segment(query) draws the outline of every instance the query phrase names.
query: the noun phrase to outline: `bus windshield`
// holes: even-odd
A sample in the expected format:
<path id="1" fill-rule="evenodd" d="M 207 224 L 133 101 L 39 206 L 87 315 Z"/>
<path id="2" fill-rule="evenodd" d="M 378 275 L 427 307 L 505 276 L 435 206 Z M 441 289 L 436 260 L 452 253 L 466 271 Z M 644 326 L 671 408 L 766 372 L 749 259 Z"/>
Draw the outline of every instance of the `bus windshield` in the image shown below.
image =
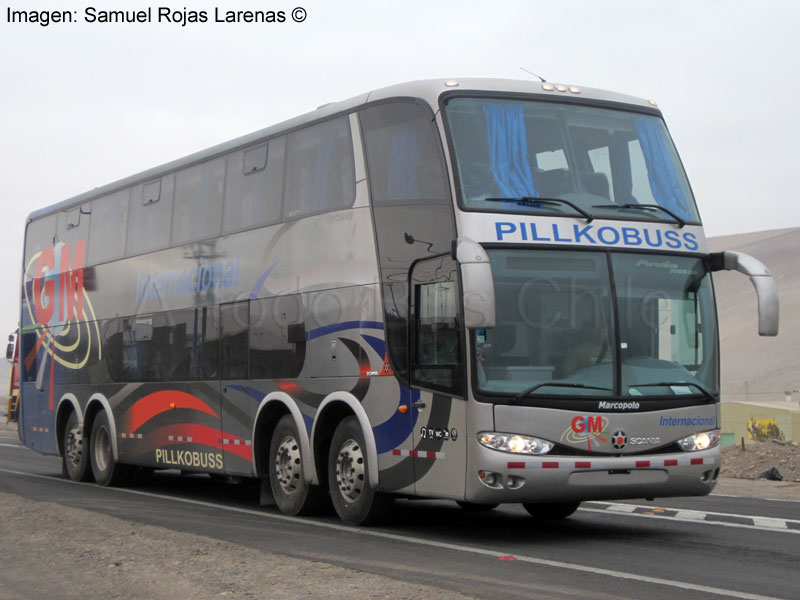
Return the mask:
<path id="1" fill-rule="evenodd" d="M 587 213 L 598 218 L 669 221 L 684 223 L 700 223 L 697 209 L 683 169 L 663 121 L 655 115 L 571 104 L 501 98 L 450 98 L 445 108 L 455 162 L 461 206 L 467 210 L 530 212 L 574 216 Z"/>
<path id="2" fill-rule="evenodd" d="M 716 320 L 710 274 L 706 263 L 698 258 L 644 254 L 562 251 L 534 251 L 523 249 L 489 249 L 497 301 L 497 326 L 473 332 L 477 388 L 494 400 L 511 397 L 517 400 L 548 396 L 652 397 L 701 396 L 710 401 L 718 396 Z"/>

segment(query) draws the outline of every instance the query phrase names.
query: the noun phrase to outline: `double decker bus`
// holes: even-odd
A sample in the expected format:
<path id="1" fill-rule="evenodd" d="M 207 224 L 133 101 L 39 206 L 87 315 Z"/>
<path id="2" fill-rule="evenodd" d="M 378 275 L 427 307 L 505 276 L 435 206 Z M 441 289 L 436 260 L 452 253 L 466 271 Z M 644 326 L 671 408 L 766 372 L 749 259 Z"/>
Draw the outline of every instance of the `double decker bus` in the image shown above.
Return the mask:
<path id="1" fill-rule="evenodd" d="M 520 502 L 533 517 L 566 518 L 585 500 L 704 495 L 713 490 L 720 468 L 719 347 L 711 272 L 727 268 L 749 274 L 758 295 L 760 334 L 777 334 L 778 301 L 771 275 L 756 259 L 734 252 L 709 253 L 694 198 L 660 112 L 654 103 L 610 92 L 544 82 L 492 80 L 440 80 L 409 83 L 376 90 L 88 192 L 30 215 L 26 228 L 21 297 L 21 435 L 28 448 L 62 457 L 65 474 L 73 480 L 120 486 L 139 470 L 172 469 L 260 480 L 262 500 L 291 515 L 309 513 L 331 504 L 345 523 L 370 524 L 386 516 L 397 496 L 451 499 L 468 508 Z"/>

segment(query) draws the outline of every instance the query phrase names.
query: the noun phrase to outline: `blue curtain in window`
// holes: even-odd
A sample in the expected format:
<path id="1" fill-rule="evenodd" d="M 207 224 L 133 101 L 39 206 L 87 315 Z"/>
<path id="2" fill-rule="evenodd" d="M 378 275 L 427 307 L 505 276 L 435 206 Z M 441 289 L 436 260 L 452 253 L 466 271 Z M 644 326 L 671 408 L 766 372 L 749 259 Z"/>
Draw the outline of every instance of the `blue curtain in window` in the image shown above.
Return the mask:
<path id="1" fill-rule="evenodd" d="M 328 199 L 334 194 L 330 187 L 334 182 L 333 178 L 335 165 L 334 158 L 338 132 L 334 122 L 324 127 L 321 140 L 316 152 L 312 206 L 303 208 L 307 212 L 315 212 L 327 208 L 330 203 Z"/>
<path id="2" fill-rule="evenodd" d="M 657 204 L 685 219 L 691 219 L 692 215 L 682 182 L 673 159 L 663 130 L 658 120 L 644 117 L 636 117 L 635 122 L 637 133 L 648 171 L 648 176 L 653 196 Z"/>
<path id="3" fill-rule="evenodd" d="M 417 178 L 417 158 L 419 154 L 419 146 L 417 132 L 408 123 L 392 129 L 390 151 L 388 161 L 387 186 L 387 196 L 389 200 L 394 201 L 415 199 L 420 196 Z"/>
<path id="4" fill-rule="evenodd" d="M 635 203 L 632 192 L 632 178 L 629 143 L 624 134 L 617 133 L 613 136 L 609 147 L 609 159 L 612 176 L 612 182 L 614 193 L 614 199 L 617 204 L 624 204 Z"/>
<path id="5" fill-rule="evenodd" d="M 483 107 L 493 176 L 503 197 L 517 198 L 522 197 L 538 197 L 530 167 L 523 110 L 520 104 L 505 102 L 486 102 Z"/>

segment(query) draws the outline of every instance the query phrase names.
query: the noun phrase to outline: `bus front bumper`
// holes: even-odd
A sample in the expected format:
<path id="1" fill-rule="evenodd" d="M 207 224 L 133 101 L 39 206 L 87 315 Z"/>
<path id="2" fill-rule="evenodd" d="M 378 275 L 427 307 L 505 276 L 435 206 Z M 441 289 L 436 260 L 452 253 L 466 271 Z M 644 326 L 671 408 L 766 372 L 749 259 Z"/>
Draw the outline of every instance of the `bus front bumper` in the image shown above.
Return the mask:
<path id="1" fill-rule="evenodd" d="M 582 457 L 568 456 L 522 456 L 491 450 L 479 445 L 473 456 L 477 457 L 468 469 L 466 500 L 475 503 L 540 503 L 704 495 L 709 494 L 716 484 L 720 465 L 720 447 L 704 451 L 646 455 Z"/>

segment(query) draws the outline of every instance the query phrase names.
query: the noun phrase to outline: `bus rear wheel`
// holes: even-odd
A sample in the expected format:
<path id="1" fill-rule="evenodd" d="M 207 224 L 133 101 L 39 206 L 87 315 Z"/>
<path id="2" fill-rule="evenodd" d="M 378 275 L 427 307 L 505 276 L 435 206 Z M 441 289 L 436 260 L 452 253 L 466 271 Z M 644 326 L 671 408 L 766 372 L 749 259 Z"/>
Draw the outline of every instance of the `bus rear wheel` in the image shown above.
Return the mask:
<path id="1" fill-rule="evenodd" d="M 393 502 L 393 497 L 374 490 L 369 479 L 369 467 L 364 436 L 356 417 L 351 416 L 342 420 L 337 427 L 332 438 L 328 464 L 328 480 L 330 487 L 331 500 L 338 515 L 343 522 L 354 525 L 367 525 L 376 524 L 386 518 Z"/>
<path id="2" fill-rule="evenodd" d="M 68 417 L 63 434 L 62 447 L 62 470 L 72 481 L 80 482 L 90 481 L 92 473 L 89 466 L 89 454 L 88 441 L 83 432 L 83 425 L 79 423 L 77 414 L 73 411 Z"/>
<path id="3" fill-rule="evenodd" d="M 544 503 L 540 504 L 530 503 L 523 503 L 523 506 L 528 513 L 536 519 L 547 520 L 557 520 L 567 518 L 577 510 L 581 503 L 579 500 L 575 502 L 553 503 Z"/>
<path id="4" fill-rule="evenodd" d="M 303 456 L 301 450 L 300 440 L 294 420 L 290 415 L 284 415 L 278 422 L 273 431 L 269 452 L 269 479 L 274 499 L 281 512 L 290 515 L 306 515 L 320 512 L 325 507 L 325 496 L 322 488 L 307 483 L 303 476 Z"/>
<path id="5" fill-rule="evenodd" d="M 129 479 L 132 472 L 130 466 L 116 463 L 113 456 L 112 437 L 108 416 L 105 411 L 101 411 L 96 416 L 93 423 L 89 446 L 92 472 L 97 483 L 103 486 L 113 486 L 123 484 Z"/>

